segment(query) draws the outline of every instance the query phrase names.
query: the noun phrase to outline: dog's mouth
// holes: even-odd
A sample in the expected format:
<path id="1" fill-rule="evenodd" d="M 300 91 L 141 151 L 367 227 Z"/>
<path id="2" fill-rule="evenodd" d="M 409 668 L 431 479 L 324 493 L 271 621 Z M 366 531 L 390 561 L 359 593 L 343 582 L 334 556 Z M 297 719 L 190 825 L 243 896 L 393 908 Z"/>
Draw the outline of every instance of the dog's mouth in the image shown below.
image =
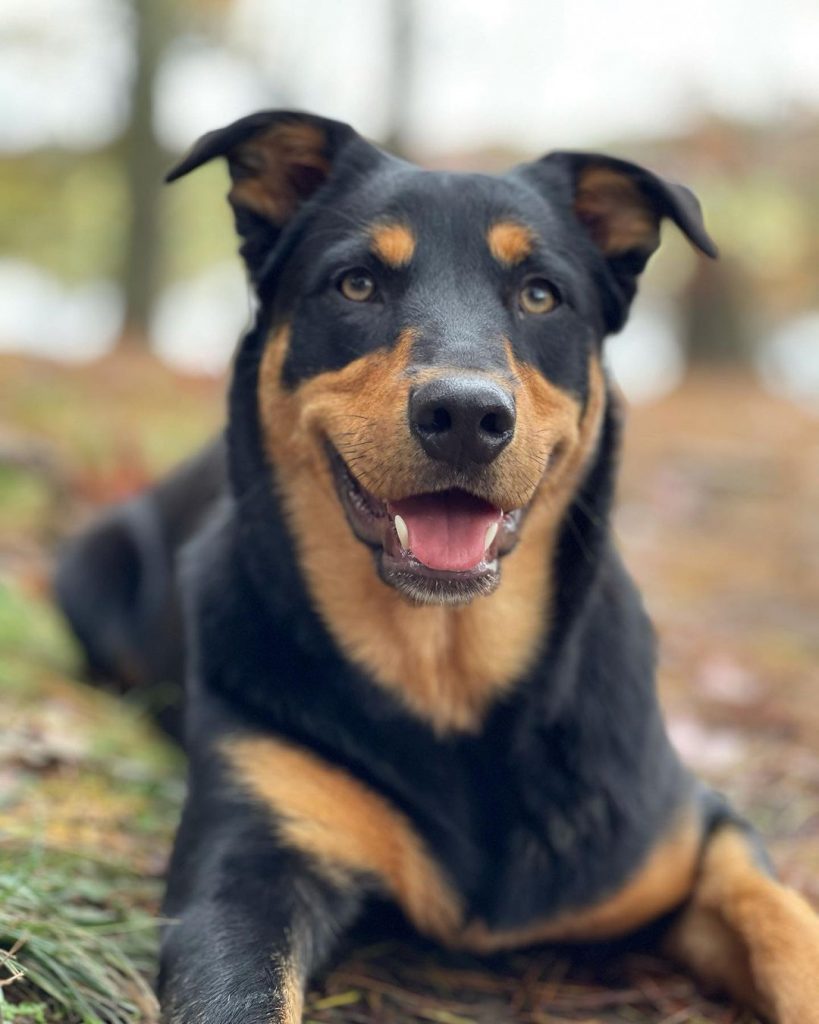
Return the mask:
<path id="1" fill-rule="evenodd" d="M 334 449 L 330 449 L 330 461 L 337 491 L 353 532 L 358 539 L 373 549 L 381 578 L 415 603 L 432 604 L 464 604 L 478 596 L 490 594 L 500 581 L 499 560 L 515 546 L 524 509 L 505 510 L 480 497 L 460 488 L 413 495 L 396 500 L 381 500 L 365 488 Z"/>

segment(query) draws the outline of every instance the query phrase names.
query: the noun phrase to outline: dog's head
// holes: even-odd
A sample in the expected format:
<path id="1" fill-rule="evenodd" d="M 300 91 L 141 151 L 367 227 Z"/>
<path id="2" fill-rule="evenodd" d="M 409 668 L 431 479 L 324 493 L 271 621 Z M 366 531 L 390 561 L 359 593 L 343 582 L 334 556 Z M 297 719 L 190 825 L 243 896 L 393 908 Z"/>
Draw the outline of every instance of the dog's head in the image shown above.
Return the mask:
<path id="1" fill-rule="evenodd" d="M 229 195 L 250 276 L 259 295 L 263 347 L 255 364 L 258 421 L 267 457 L 274 469 L 298 541 L 317 529 L 331 550 L 362 545 L 371 549 L 381 579 L 416 602 L 460 604 L 497 587 L 502 559 L 518 542 L 534 504 L 545 503 L 593 441 L 583 419 L 604 388 L 599 362 L 601 340 L 624 323 L 639 273 L 659 243 L 661 220 L 669 217 L 702 252 L 715 255 L 693 194 L 632 164 L 595 154 L 553 153 L 499 177 L 424 171 L 376 149 L 342 123 L 293 112 L 262 112 L 204 137 L 169 176 L 172 181 L 217 155 L 227 158 L 232 182 Z"/>

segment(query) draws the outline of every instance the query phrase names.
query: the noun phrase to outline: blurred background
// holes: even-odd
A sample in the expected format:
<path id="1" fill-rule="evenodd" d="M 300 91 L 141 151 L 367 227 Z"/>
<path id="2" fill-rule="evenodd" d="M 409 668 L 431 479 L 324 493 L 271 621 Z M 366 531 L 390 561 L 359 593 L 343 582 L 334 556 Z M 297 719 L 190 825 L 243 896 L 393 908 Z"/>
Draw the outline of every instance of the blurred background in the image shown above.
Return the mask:
<path id="1" fill-rule="evenodd" d="M 153 965 L 153 940 L 144 925 L 154 910 L 180 795 L 180 759 L 155 734 L 139 693 L 117 703 L 84 683 L 82 664 L 49 600 L 54 551 L 107 503 L 133 495 L 221 426 L 226 368 L 253 306 L 235 251 L 225 168 L 214 163 L 169 189 L 161 184 L 164 171 L 200 134 L 261 107 L 294 107 L 345 120 L 376 141 L 430 167 L 500 170 L 554 148 L 596 149 L 638 161 L 696 190 L 722 255 L 718 264 L 698 258 L 668 225 L 624 333 L 609 342 L 608 360 L 630 406 L 616 531 L 660 631 L 662 689 L 673 737 L 691 765 L 728 793 L 766 833 L 786 879 L 819 899 L 819 62 L 819 9 L 813 0 L 619 0 L 312 0 L 2 0 L 0 15 L 0 810 L 0 1020 L 149 1021 L 155 1011 L 143 979 Z M 493 1020 L 583 1020 L 738 1020 L 639 964 L 625 977 L 631 994 L 606 1002 L 608 989 L 574 989 L 545 970 L 524 1001 L 497 974 Z M 424 1017 L 370 960 L 358 965 L 354 989 L 337 973 L 312 1003 L 311 1019 L 332 1021 L 352 1006 L 362 1019 L 473 1020 L 455 980 Z M 107 928 L 105 945 L 94 945 L 94 914 Z"/>
<path id="2" fill-rule="evenodd" d="M 224 169 L 214 165 L 174 189 L 162 188 L 162 173 L 200 134 L 265 105 L 307 109 L 351 122 L 360 132 L 431 166 L 500 169 L 553 148 L 599 148 L 640 160 L 697 188 L 724 256 L 718 268 L 699 264 L 675 239 L 655 269 L 627 339 L 612 347 L 626 390 L 638 398 L 673 386 L 687 360 L 735 360 L 755 365 L 771 386 L 805 398 L 819 398 L 819 284 L 814 270 L 819 260 L 819 73 L 816 5 L 808 0 L 697 0 L 670 6 L 639 0 L 612 5 L 600 0 L 515 0 L 507 4 L 461 0 L 316 0 L 308 6 L 274 0 L 59 0 L 5 0 L 0 19 L 4 47 L 0 78 L 3 261 L 0 265 L 0 347 L 63 360 L 88 360 L 120 346 L 145 347 L 175 365 L 196 372 L 221 372 L 247 316 L 247 298 L 224 203 Z"/>

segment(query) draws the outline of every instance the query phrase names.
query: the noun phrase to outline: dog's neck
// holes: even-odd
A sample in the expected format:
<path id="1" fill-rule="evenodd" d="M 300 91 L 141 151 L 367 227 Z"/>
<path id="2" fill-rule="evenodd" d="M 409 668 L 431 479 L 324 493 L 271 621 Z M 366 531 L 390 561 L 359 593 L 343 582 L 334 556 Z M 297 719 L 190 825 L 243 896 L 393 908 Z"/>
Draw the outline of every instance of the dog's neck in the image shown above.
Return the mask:
<path id="1" fill-rule="evenodd" d="M 231 423 L 231 459 L 240 530 L 251 546 L 247 561 L 259 587 L 287 589 L 295 569 L 317 615 L 343 654 L 375 683 L 388 689 L 439 734 L 477 732 L 492 704 L 528 674 L 546 645 L 569 626 L 590 584 L 593 565 L 592 551 L 606 535 L 617 434 L 602 370 L 595 359 L 578 445 L 543 483 L 527 515 L 518 547 L 503 559 L 501 584 L 491 596 L 477 598 L 464 607 L 414 606 L 377 576 L 371 552 L 353 537 L 324 466 L 317 464 L 308 485 L 288 478 L 288 467 L 277 468 L 278 487 L 271 486 L 269 460 L 265 456 L 257 420 L 244 411 L 255 402 L 233 402 L 237 416 Z M 272 528 L 283 519 L 288 525 L 290 544 Z M 566 593 L 556 591 L 555 579 L 570 579 Z M 241 385 L 243 367 L 239 363 L 235 390 Z"/>

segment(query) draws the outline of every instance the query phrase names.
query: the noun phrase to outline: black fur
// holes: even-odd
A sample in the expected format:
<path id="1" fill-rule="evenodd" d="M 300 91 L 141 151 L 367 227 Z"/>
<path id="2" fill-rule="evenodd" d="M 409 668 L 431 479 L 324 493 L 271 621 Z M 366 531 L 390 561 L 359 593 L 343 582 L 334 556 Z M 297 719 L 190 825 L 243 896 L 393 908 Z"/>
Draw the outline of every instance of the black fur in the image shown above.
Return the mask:
<path id="1" fill-rule="evenodd" d="M 176 554 L 207 516 L 210 508 L 226 487 L 225 443 L 219 438 L 149 492 L 118 506 L 67 545 L 61 555 L 54 581 L 54 594 L 85 652 L 87 669 L 91 677 L 117 683 L 124 692 L 137 687 L 164 730 L 178 740 L 182 733 L 182 705 L 180 685 L 184 672 L 184 646 L 180 602 L 175 579 Z"/>

